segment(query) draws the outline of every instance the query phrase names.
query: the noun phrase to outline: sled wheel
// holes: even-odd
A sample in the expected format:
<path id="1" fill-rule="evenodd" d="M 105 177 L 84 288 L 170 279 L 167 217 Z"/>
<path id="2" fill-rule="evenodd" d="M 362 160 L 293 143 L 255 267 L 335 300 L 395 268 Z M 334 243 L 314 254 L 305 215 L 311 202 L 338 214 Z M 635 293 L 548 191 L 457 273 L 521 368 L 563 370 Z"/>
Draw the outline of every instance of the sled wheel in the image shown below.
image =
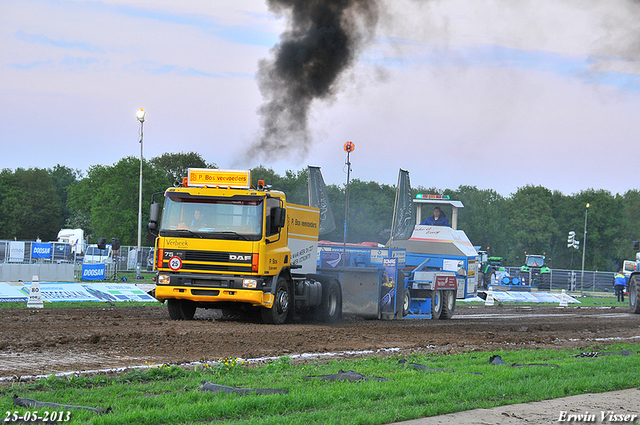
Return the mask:
<path id="1" fill-rule="evenodd" d="M 431 311 L 432 319 L 439 319 L 441 315 L 443 308 L 443 294 L 441 290 L 437 290 L 432 292 L 431 305 Z"/>
<path id="2" fill-rule="evenodd" d="M 404 289 L 403 301 L 402 316 L 404 317 L 408 315 L 410 307 L 411 302 L 410 293 L 408 288 Z"/>
<path id="3" fill-rule="evenodd" d="M 271 308 L 262 307 L 261 311 L 261 315 L 264 323 L 273 324 L 284 324 L 288 316 L 290 303 L 290 293 L 287 282 L 284 278 L 280 277 L 277 282 L 274 300 Z"/>
<path id="4" fill-rule="evenodd" d="M 196 304 L 192 301 L 188 300 L 172 299 L 168 299 L 167 303 L 169 315 L 172 320 L 192 320 L 194 316 L 196 309 Z"/>
<path id="5" fill-rule="evenodd" d="M 456 295 L 455 291 L 451 290 L 441 291 L 443 298 L 442 313 L 441 311 L 440 319 L 444 320 L 452 318 L 455 309 L 456 299 Z"/>

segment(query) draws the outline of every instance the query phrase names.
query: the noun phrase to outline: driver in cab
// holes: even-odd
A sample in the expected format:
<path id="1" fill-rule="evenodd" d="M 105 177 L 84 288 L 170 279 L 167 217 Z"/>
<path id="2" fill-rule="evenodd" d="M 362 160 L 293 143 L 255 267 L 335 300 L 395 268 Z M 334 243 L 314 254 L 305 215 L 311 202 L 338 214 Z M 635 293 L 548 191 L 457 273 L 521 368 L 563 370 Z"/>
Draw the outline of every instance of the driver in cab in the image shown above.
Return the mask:
<path id="1" fill-rule="evenodd" d="M 197 230 L 207 226 L 203 215 L 201 209 L 196 209 L 193 214 L 192 219 L 186 223 L 184 222 L 179 223 L 178 228 L 179 229 Z"/>

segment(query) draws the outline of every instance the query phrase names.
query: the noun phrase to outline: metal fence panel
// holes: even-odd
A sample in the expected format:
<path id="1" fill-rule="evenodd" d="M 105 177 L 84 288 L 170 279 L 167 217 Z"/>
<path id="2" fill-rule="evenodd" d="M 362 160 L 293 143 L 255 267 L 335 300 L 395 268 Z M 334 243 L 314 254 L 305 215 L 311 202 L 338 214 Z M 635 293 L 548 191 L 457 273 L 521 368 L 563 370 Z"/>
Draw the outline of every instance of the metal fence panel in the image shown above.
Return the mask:
<path id="1" fill-rule="evenodd" d="M 578 270 L 551 269 L 548 285 L 550 290 L 560 290 L 564 289 L 568 291 L 586 292 L 591 291 L 609 291 L 613 289 L 613 284 L 615 273 L 604 271 L 584 271 Z M 520 268 L 514 267 L 507 267 L 507 272 L 512 276 L 520 276 Z"/>

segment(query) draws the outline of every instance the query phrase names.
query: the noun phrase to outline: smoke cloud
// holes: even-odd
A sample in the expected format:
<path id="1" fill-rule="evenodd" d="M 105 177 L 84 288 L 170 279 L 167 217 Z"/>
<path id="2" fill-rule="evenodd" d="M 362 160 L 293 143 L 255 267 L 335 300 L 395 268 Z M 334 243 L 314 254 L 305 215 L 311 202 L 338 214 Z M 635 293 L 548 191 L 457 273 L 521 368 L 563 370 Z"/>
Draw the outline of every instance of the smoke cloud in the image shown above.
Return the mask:
<path id="1" fill-rule="evenodd" d="M 281 36 L 281 41 L 271 51 L 273 58 L 260 60 L 258 74 L 258 83 L 264 101 L 258 112 L 261 116 L 261 133 L 248 151 L 248 159 L 260 158 L 265 159 L 294 155 L 303 158 L 307 153 L 312 143 L 308 127 L 309 112 L 314 101 L 331 99 L 337 92 L 341 75 L 355 63 L 359 51 L 373 38 L 379 18 L 379 0 L 268 0 L 268 6 L 274 12 L 287 17 L 287 29 Z"/>

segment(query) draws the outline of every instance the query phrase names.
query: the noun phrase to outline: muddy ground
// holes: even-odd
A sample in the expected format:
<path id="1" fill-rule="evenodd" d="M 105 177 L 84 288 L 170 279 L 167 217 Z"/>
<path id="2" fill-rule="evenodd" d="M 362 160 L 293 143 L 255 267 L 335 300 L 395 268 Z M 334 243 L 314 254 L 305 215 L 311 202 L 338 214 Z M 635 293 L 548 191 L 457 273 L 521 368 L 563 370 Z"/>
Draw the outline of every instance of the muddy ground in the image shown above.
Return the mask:
<path id="1" fill-rule="evenodd" d="M 517 348 L 579 347 L 589 351 L 594 344 L 604 345 L 620 341 L 636 342 L 640 337 L 640 315 L 629 314 L 627 307 L 592 308 L 543 306 L 523 307 L 457 305 L 453 320 L 408 319 L 396 321 L 365 320 L 358 318 L 344 318 L 339 324 L 296 323 L 279 326 L 261 324 L 251 318 L 222 319 L 212 310 L 198 310 L 195 321 L 174 321 L 169 319 L 166 306 L 150 307 L 115 307 L 106 305 L 92 308 L 0 309 L 0 377 L 48 374 L 58 372 L 78 371 L 161 363 L 175 364 L 216 360 L 227 357 L 239 357 L 247 359 L 309 353 L 343 353 L 338 356 L 353 356 L 358 354 L 343 352 L 371 350 L 385 356 L 387 349 L 399 349 L 399 354 L 419 351 L 455 353 L 467 350 L 490 350 Z"/>

